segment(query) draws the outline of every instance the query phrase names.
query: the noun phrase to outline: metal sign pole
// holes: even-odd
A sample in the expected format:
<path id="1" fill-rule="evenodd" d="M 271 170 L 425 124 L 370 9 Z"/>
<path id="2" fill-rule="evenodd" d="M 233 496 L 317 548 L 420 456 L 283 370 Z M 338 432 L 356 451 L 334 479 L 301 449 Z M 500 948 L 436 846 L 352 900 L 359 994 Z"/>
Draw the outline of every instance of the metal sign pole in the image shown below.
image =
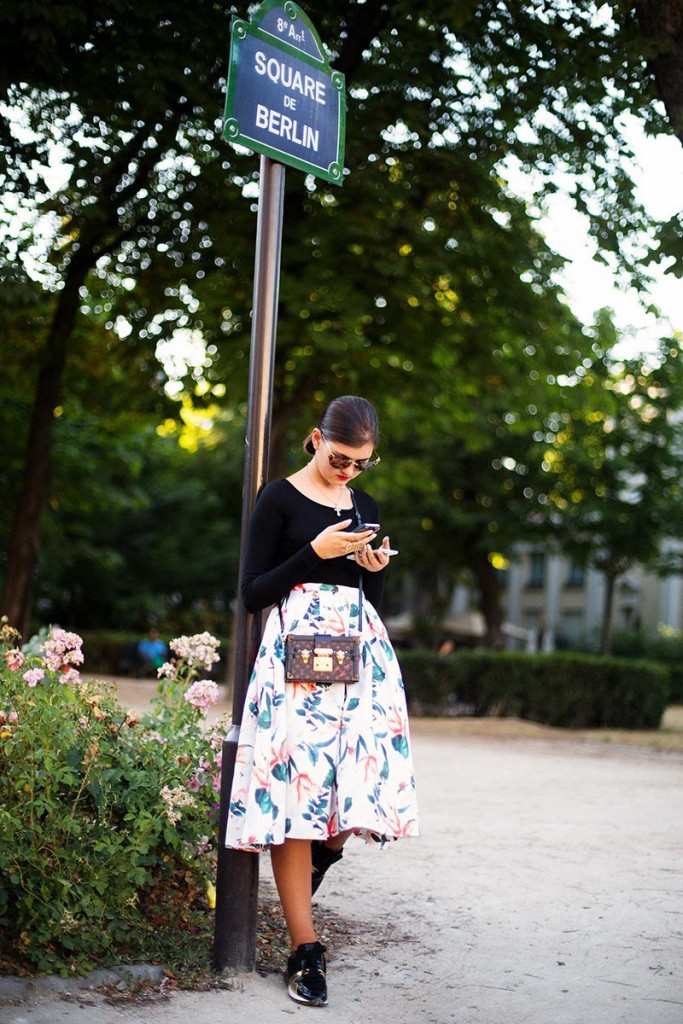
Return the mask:
<path id="1" fill-rule="evenodd" d="M 345 121 L 345 76 L 332 70 L 311 19 L 291 0 L 267 0 L 253 11 L 249 22 L 233 17 L 223 133 L 228 140 L 261 153 L 257 241 L 240 548 L 240 580 L 249 523 L 259 489 L 267 479 L 282 231 L 285 163 L 341 186 L 343 180 Z M 233 725 L 223 744 L 215 926 L 213 958 L 215 967 L 254 970 L 258 879 L 258 856 L 226 849 L 224 843 L 243 707 L 251 668 L 260 638 L 260 617 L 250 616 L 238 600 L 235 625 Z"/>
<path id="2" fill-rule="evenodd" d="M 260 192 L 258 209 L 247 422 L 245 448 L 240 547 L 240 580 L 249 523 L 259 489 L 267 479 L 270 436 L 284 196 L 285 166 L 262 154 L 260 161 Z M 250 672 L 260 634 L 260 616 L 250 615 L 238 599 L 234 635 L 236 647 L 235 656 L 232 726 L 223 743 L 213 960 L 216 970 L 227 968 L 253 970 L 255 966 L 256 916 L 258 889 L 258 855 L 229 849 L 224 846 L 239 731 Z"/>

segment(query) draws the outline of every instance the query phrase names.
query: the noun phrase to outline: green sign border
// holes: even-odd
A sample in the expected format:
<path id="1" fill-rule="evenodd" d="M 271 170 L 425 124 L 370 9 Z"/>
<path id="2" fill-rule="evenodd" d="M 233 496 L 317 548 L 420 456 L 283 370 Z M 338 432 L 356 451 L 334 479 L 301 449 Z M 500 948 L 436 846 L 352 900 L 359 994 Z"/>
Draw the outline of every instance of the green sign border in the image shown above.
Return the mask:
<path id="1" fill-rule="evenodd" d="M 344 155 L 346 123 L 345 79 L 343 73 L 333 70 L 327 60 L 318 60 L 296 47 L 258 27 L 266 14 L 274 8 L 282 7 L 292 22 L 299 18 L 305 23 L 316 42 L 321 55 L 325 51 L 319 36 L 308 16 L 291 0 L 266 0 L 253 14 L 249 22 L 233 16 L 231 27 L 231 43 L 222 136 L 230 143 L 239 144 L 252 151 L 259 152 L 275 160 L 338 185 L 343 184 Z M 241 41 L 249 35 L 330 75 L 331 86 L 340 94 L 338 131 L 336 160 L 331 163 L 326 170 L 261 142 L 241 135 L 237 119 L 232 116 L 237 75 L 237 52 Z"/>

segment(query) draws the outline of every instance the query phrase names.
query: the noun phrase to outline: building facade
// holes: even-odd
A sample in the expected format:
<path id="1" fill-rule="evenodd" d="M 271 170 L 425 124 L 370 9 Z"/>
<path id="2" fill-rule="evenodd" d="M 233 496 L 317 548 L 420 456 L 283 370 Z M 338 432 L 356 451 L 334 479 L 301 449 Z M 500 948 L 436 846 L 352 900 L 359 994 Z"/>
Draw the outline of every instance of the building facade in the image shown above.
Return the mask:
<path id="1" fill-rule="evenodd" d="M 605 593 L 605 575 L 594 569 L 584 569 L 566 556 L 551 552 L 541 546 L 521 544 L 517 547 L 502 581 L 503 605 L 507 622 L 527 630 L 530 650 L 549 650 L 595 646 L 603 625 Z M 616 631 L 642 631 L 647 634 L 655 634 L 661 625 L 678 631 L 683 629 L 683 574 L 660 577 L 636 567 L 618 580 L 614 597 L 613 626 Z M 671 541 L 668 550 L 681 549 Z"/>

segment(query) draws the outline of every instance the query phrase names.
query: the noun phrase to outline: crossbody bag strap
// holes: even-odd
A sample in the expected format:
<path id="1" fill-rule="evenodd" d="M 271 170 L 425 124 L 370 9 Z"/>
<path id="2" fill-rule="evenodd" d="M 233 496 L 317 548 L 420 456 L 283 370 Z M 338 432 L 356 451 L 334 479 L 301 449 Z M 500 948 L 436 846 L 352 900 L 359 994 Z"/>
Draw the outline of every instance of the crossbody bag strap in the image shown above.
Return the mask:
<path id="1" fill-rule="evenodd" d="M 362 569 L 358 565 L 358 589 L 359 593 L 358 602 L 358 630 L 359 636 L 362 632 L 362 618 L 363 596 L 363 586 Z M 353 506 L 358 526 L 362 525 L 362 519 L 360 515 L 356 500 L 355 494 L 352 488 L 349 488 L 352 498 Z"/>

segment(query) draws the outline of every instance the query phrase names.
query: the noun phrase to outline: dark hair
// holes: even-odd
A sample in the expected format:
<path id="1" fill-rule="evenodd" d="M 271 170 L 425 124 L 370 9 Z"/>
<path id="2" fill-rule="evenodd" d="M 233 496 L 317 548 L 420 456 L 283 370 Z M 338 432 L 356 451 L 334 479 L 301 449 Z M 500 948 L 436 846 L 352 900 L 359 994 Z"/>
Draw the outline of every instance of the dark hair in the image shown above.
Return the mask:
<path id="1" fill-rule="evenodd" d="M 379 425 L 376 412 L 372 404 L 364 398 L 353 396 L 341 396 L 330 403 L 319 420 L 318 428 L 328 440 L 332 440 L 358 449 L 369 442 L 376 446 L 378 441 Z M 310 432 L 302 445 L 308 454 L 314 454 L 315 450 Z"/>

